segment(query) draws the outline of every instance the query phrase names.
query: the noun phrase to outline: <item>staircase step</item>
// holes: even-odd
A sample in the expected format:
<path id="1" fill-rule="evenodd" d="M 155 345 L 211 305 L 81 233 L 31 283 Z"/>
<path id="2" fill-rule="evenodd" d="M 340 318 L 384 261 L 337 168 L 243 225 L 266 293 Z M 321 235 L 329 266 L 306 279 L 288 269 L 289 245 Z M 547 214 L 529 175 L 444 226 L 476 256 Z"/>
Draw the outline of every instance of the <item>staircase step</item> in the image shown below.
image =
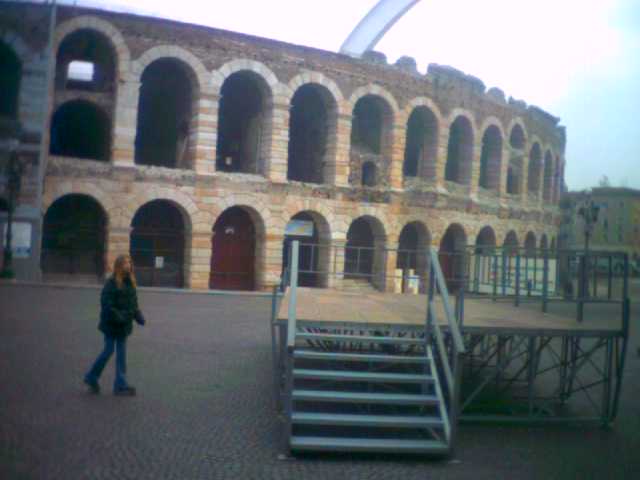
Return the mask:
<path id="1" fill-rule="evenodd" d="M 432 383 L 434 380 L 432 376 L 421 374 L 388 373 L 370 372 L 364 372 L 332 370 L 293 369 L 293 374 L 294 378 L 314 379 L 321 380 L 348 381 L 384 382 L 393 383 Z"/>
<path id="2" fill-rule="evenodd" d="M 292 436 L 290 446 L 292 450 L 334 451 L 367 452 L 408 453 L 432 453 L 445 454 L 449 452 L 449 447 L 443 442 L 432 440 L 407 440 L 389 439 L 355 438 L 315 437 L 297 436 Z"/>
<path id="3" fill-rule="evenodd" d="M 400 363 L 407 363 L 420 364 L 429 362 L 430 358 L 426 356 L 388 355 L 378 354 L 364 354 L 336 352 L 324 352 L 312 350 L 296 349 L 294 352 L 294 359 L 324 360 L 346 361 L 361 362 Z"/>
<path id="4" fill-rule="evenodd" d="M 383 404 L 406 405 L 438 405 L 438 397 L 434 395 L 401 394 L 391 393 L 371 393 L 353 392 L 331 391 L 303 390 L 293 390 L 292 399 L 295 401 L 318 401 L 340 403 L 362 403 Z"/>
<path id="5" fill-rule="evenodd" d="M 327 334 L 326 333 L 296 333 L 296 339 L 311 340 L 338 341 L 361 343 L 399 344 L 408 345 L 425 345 L 425 339 L 405 337 L 364 336 L 356 335 Z"/>
<path id="6" fill-rule="evenodd" d="M 351 426 L 382 427 L 417 428 L 437 427 L 443 427 L 443 422 L 440 418 L 431 416 L 378 415 L 329 414 L 323 413 L 295 412 L 291 415 L 293 424 L 320 425 Z"/>

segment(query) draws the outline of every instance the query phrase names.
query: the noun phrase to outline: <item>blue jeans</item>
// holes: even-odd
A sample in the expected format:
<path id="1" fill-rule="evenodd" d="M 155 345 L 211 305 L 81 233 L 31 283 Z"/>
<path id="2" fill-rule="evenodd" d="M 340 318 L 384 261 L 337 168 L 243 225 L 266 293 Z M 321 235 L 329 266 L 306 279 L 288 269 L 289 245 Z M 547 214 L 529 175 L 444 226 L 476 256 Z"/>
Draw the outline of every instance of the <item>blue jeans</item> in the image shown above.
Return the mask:
<path id="1" fill-rule="evenodd" d="M 97 383 L 102 372 L 114 351 L 114 346 L 116 351 L 116 372 L 114 384 L 114 390 L 122 389 L 127 387 L 126 376 L 126 337 L 120 338 L 116 338 L 104 335 L 104 349 L 97 358 L 89 371 L 85 376 L 85 380 L 90 383 Z"/>

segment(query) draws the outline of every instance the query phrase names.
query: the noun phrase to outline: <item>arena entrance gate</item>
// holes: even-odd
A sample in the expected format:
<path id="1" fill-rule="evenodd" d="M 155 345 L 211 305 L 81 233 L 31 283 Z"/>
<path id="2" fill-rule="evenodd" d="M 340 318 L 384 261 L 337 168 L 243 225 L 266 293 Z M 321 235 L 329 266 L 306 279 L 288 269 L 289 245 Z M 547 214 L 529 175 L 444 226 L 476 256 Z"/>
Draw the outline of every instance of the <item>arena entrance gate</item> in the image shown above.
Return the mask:
<path id="1" fill-rule="evenodd" d="M 210 284 L 210 289 L 237 290 L 253 290 L 255 286 L 254 272 L 255 268 L 255 241 L 256 233 L 254 224 L 249 214 L 240 207 L 233 207 L 226 210 L 216 222 L 213 230 Z"/>
<path id="2" fill-rule="evenodd" d="M 181 212 L 167 200 L 155 200 L 144 205 L 137 211 L 132 222 L 131 243 L 131 255 L 135 266 L 138 283 L 142 286 L 156 286 L 182 288 L 184 284 L 183 266 L 184 262 L 185 232 L 184 223 Z"/>

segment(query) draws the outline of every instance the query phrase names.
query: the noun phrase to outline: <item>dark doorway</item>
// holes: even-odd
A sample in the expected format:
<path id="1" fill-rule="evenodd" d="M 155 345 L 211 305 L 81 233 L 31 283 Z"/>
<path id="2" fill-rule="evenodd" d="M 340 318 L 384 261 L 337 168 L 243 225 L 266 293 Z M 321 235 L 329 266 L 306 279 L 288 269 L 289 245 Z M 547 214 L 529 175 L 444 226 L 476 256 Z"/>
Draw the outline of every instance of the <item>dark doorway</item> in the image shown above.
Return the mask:
<path id="1" fill-rule="evenodd" d="M 535 255 L 536 251 L 536 237 L 534 233 L 530 231 L 526 234 L 524 246 L 526 255 L 531 256 Z"/>
<path id="2" fill-rule="evenodd" d="M 44 217 L 41 259 L 41 267 L 44 274 L 92 275 L 98 278 L 102 277 L 104 273 L 104 260 L 106 225 L 107 221 L 105 213 L 101 206 L 89 196 L 72 194 L 62 197 L 54 202 L 48 209 Z"/>
<path id="3" fill-rule="evenodd" d="M 216 222 L 213 231 L 210 289 L 237 290 L 253 290 L 255 286 L 254 272 L 255 268 L 255 255 L 256 233 L 254 224 L 248 212 L 239 207 L 233 207 L 225 210 Z"/>
<path id="4" fill-rule="evenodd" d="M 288 163 L 287 178 L 291 180 L 313 183 L 323 183 L 323 162 L 327 149 L 328 127 L 329 114 L 334 112 L 335 108 L 328 109 L 330 96 L 323 87 L 313 84 L 305 84 L 297 90 L 291 102 L 289 130 Z"/>
<path id="5" fill-rule="evenodd" d="M 407 132 L 404 161 L 403 166 L 403 175 L 406 177 L 422 177 L 431 179 L 435 178 L 435 162 L 437 151 L 437 122 L 433 113 L 425 107 L 419 107 L 414 109 L 409 118 L 407 125 Z"/>
<path id="6" fill-rule="evenodd" d="M 189 137 L 191 125 L 193 94 L 193 82 L 187 67 L 176 59 L 161 59 L 155 61 L 145 68 L 141 78 L 140 96 L 138 110 L 137 130 L 135 142 L 135 160 L 137 164 L 174 168 L 187 168 L 189 163 Z"/>
<path id="7" fill-rule="evenodd" d="M 56 155 L 103 161 L 108 161 L 110 157 L 111 137 L 110 119 L 99 107 L 87 101 L 78 100 L 68 102 L 59 107 L 52 117 L 51 125 L 50 154 Z"/>
<path id="8" fill-rule="evenodd" d="M 471 165 L 473 158 L 473 133 L 471 125 L 467 118 L 459 116 L 453 123 L 450 128 L 447 159 L 445 167 L 445 180 L 462 184 L 468 184 L 470 180 L 471 170 Z"/>
<path id="9" fill-rule="evenodd" d="M 487 255 L 493 252 L 496 246 L 496 239 L 494 231 L 490 226 L 485 226 L 478 234 L 476 240 L 476 254 Z"/>
<path id="10" fill-rule="evenodd" d="M 357 148 L 368 153 L 378 154 L 383 153 L 383 139 L 384 115 L 387 109 L 384 101 L 379 97 L 372 95 L 366 95 L 358 100 L 353 111 L 353 116 L 351 136 L 351 142 L 352 148 Z"/>
<path id="11" fill-rule="evenodd" d="M 439 261 L 449 290 L 455 292 L 464 285 L 466 270 L 466 235 L 463 228 L 458 224 L 453 224 L 448 227 L 440 243 L 439 256 Z"/>
<path id="12" fill-rule="evenodd" d="M 12 118 L 17 117 L 19 92 L 21 77 L 21 64 L 18 58 L 12 49 L 4 43 L 0 42 L 0 117 L 4 116 Z"/>
<path id="13" fill-rule="evenodd" d="M 370 278 L 374 272 L 374 247 L 375 243 L 374 234 L 369 221 L 362 217 L 355 220 L 351 225 L 347 233 L 347 241 L 345 251 L 345 263 L 344 270 L 346 278 Z"/>
<path id="14" fill-rule="evenodd" d="M 185 240 L 185 228 L 182 215 L 178 208 L 166 200 L 155 200 L 144 205 L 136 213 L 132 221 L 131 244 L 130 248 L 138 282 L 143 286 L 155 286 L 181 288 L 184 286 L 184 275 L 183 271 Z"/>
<path id="15" fill-rule="evenodd" d="M 216 168 L 221 171 L 249 173 L 263 173 L 263 167 L 260 161 L 263 139 L 265 132 L 265 119 L 267 118 L 265 106 L 267 102 L 266 93 L 267 87 L 263 80 L 253 73 L 248 71 L 242 71 L 230 75 L 225 81 L 221 89 L 221 97 L 219 107 L 217 154 Z"/>
<path id="16" fill-rule="evenodd" d="M 326 254 L 323 250 L 325 246 L 320 245 L 320 240 L 318 226 L 311 215 L 305 212 L 300 212 L 292 217 L 291 220 L 310 222 L 313 224 L 313 231 L 311 236 L 286 235 L 283 244 L 283 270 L 289 263 L 289 259 L 291 242 L 295 240 L 300 241 L 298 267 L 299 271 L 298 282 L 299 286 L 306 287 L 320 287 L 320 278 L 319 263 L 321 255 Z"/>
<path id="17" fill-rule="evenodd" d="M 499 129 L 494 125 L 487 127 L 482 139 L 482 146 L 480 164 L 480 173 L 479 186 L 484 189 L 495 190 L 499 190 L 502 152 L 502 137 Z"/>
<path id="18" fill-rule="evenodd" d="M 530 150 L 528 170 L 528 192 L 532 194 L 538 195 L 540 191 L 540 178 L 542 167 L 542 155 L 540 147 L 538 143 L 535 143 Z"/>
<path id="19" fill-rule="evenodd" d="M 377 170 L 376 166 L 374 162 L 365 162 L 362 167 L 362 186 L 371 187 L 375 187 L 377 184 Z"/>

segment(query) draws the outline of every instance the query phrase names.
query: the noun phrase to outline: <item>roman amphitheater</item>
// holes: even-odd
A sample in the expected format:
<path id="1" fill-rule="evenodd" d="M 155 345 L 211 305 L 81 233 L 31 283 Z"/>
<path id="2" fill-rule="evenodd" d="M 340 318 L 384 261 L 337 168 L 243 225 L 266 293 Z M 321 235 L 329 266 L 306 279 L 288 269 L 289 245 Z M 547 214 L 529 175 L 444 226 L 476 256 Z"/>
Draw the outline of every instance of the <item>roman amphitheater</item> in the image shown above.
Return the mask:
<path id="1" fill-rule="evenodd" d="M 403 262 L 399 251 L 420 251 L 430 246 L 444 252 L 471 245 L 518 245 L 533 248 L 555 247 L 559 218 L 558 201 L 564 174 L 565 129 L 552 114 L 508 97 L 499 88 L 486 88 L 482 81 L 450 67 L 430 64 L 426 73 L 417 72 L 415 60 L 407 56 L 390 65 L 382 54 L 370 51 L 363 59 L 236 33 L 155 18 L 72 7 L 59 7 L 52 41 L 55 62 L 47 63 L 49 8 L 43 5 L 3 2 L 0 7 L 1 119 L 21 124 L 19 155 L 25 167 L 16 216 L 35 225 L 43 218 L 41 238 L 35 238 L 32 256 L 45 278 L 103 276 L 120 252 L 132 251 L 141 284 L 203 289 L 265 290 L 281 281 L 283 246 L 292 219 L 309 227 L 310 242 L 328 247 L 311 261 L 320 272 L 332 266 L 349 274 L 346 248 L 370 248 L 387 252 L 364 260 L 364 270 L 395 270 Z M 320 287 L 331 283 L 318 277 L 307 281 Z M 6 205 L 7 189 L 4 181 L 0 195 Z"/>

